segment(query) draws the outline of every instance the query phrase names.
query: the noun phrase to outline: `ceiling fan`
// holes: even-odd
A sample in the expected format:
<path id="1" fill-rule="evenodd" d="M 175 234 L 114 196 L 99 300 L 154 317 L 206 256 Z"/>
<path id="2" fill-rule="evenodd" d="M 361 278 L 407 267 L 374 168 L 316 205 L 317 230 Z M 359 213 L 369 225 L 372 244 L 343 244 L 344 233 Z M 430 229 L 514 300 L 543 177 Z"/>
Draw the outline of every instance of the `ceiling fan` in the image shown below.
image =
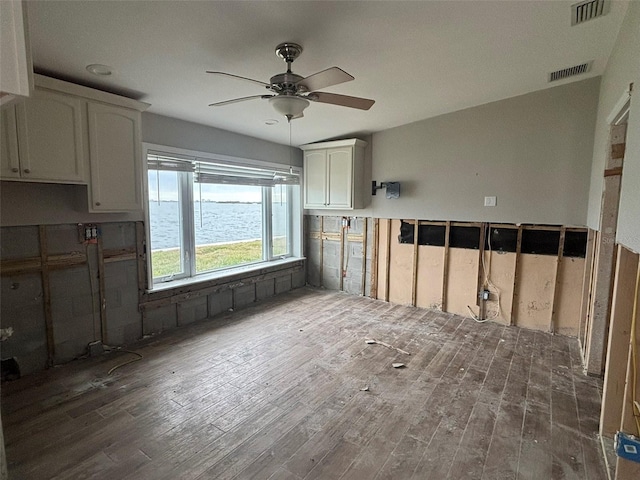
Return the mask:
<path id="1" fill-rule="evenodd" d="M 217 107 L 254 99 L 268 99 L 275 110 L 285 116 L 289 120 L 303 117 L 303 110 L 309 106 L 310 101 L 337 105 L 364 110 L 369 110 L 376 101 L 368 99 L 317 91 L 323 88 L 354 80 L 354 77 L 337 67 L 332 67 L 309 76 L 303 77 L 292 72 L 291 65 L 296 58 L 302 53 L 302 47 L 294 43 L 286 42 L 278 45 L 275 50 L 276 55 L 283 59 L 287 64 L 287 72 L 272 76 L 269 83 L 228 73 L 215 71 L 206 71 L 209 73 L 248 81 L 266 88 L 272 94 L 254 95 L 213 103 L 208 106 Z"/>

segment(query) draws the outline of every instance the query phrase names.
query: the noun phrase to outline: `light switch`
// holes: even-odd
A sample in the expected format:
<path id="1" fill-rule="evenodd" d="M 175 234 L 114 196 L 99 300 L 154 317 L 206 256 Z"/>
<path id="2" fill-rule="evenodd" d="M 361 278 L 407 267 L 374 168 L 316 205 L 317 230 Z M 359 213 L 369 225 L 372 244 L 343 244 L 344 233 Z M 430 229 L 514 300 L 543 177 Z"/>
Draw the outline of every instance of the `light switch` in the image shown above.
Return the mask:
<path id="1" fill-rule="evenodd" d="M 487 207 L 495 207 L 497 204 L 497 197 L 495 196 L 485 196 L 484 199 L 484 206 Z"/>

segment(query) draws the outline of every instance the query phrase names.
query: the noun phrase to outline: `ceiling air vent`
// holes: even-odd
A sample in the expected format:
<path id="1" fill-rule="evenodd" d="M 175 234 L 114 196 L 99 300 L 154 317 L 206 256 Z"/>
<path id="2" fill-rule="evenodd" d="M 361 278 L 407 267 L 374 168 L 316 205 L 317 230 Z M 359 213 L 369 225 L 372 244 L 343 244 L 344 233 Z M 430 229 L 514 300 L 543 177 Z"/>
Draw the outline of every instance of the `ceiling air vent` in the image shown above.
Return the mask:
<path id="1" fill-rule="evenodd" d="M 556 71 L 549 74 L 549 82 L 552 82 L 564 79 L 569 77 L 578 75 L 586 73 L 590 70 L 592 61 L 584 63 L 578 65 Z"/>
<path id="2" fill-rule="evenodd" d="M 574 26 L 599 17 L 608 13 L 610 0 L 587 0 L 575 4 L 571 6 L 571 24 Z"/>

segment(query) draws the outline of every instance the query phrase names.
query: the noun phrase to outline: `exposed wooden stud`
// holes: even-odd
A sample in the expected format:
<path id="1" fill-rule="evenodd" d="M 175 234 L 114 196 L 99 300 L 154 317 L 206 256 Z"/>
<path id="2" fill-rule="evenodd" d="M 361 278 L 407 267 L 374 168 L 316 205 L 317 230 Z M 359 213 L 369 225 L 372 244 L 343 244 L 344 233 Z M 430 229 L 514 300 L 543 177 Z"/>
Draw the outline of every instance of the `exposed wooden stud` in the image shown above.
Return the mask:
<path id="1" fill-rule="evenodd" d="M 622 416 L 618 430 L 639 435 L 637 420 L 634 413 L 633 404 L 634 400 L 640 398 L 640 382 L 634 381 L 634 376 L 640 369 L 640 356 L 636 355 L 635 358 L 631 347 L 631 341 L 635 342 L 636 346 L 640 345 L 640 326 L 636 325 L 635 332 L 631 332 L 626 365 L 626 378 L 623 396 Z M 616 462 L 616 480 L 634 480 L 640 477 L 640 463 L 631 461 L 618 456 Z M 635 284 L 632 298 L 637 296 L 640 291 L 640 263 L 635 273 Z M 636 305 L 637 314 L 640 315 L 640 305 Z M 638 297 L 638 303 L 640 303 L 640 297 Z"/>
<path id="2" fill-rule="evenodd" d="M 448 222 L 442 221 L 430 221 L 420 220 L 418 221 L 419 225 L 441 226 L 446 226 L 446 223 Z"/>
<path id="3" fill-rule="evenodd" d="M 416 306 L 417 290 L 418 268 L 418 241 L 419 223 L 417 219 L 414 224 L 414 242 L 412 268 L 413 268 L 412 275 L 412 298 L 411 302 L 412 306 Z"/>
<path id="4" fill-rule="evenodd" d="M 486 302 L 482 301 L 478 293 L 484 288 L 484 281 L 485 273 L 483 267 L 484 254 L 485 250 L 486 228 L 491 225 L 483 222 L 480 227 L 478 258 L 477 284 L 476 293 L 476 304 L 480 309 L 480 319 L 484 319 L 484 309 Z"/>
<path id="5" fill-rule="evenodd" d="M 563 257 L 565 237 L 566 233 L 563 226 L 560 231 L 558 250 L 555 274 L 555 282 L 552 300 L 552 312 L 549 327 L 550 333 L 555 333 L 557 309 L 558 305 L 559 292 L 559 288 L 561 281 L 561 270 Z"/>
<path id="6" fill-rule="evenodd" d="M 581 307 L 579 328 L 578 335 L 581 345 L 582 350 L 584 347 L 584 333 L 587 325 L 589 304 L 590 293 L 594 252 L 594 243 L 595 231 L 589 228 L 588 233 L 585 257 L 585 264 L 583 282 L 582 302 Z"/>
<path id="7" fill-rule="evenodd" d="M 389 303 L 390 275 L 390 268 L 391 246 L 391 232 L 392 220 L 387 218 L 387 236 L 385 268 L 386 273 L 385 278 L 385 295 L 384 300 Z"/>
<path id="8" fill-rule="evenodd" d="M 103 244 L 101 236 L 98 236 L 97 244 L 98 278 L 99 297 L 100 307 L 101 335 L 101 340 L 104 345 L 108 345 L 107 319 L 106 306 L 105 281 L 105 266 L 103 252 Z"/>
<path id="9" fill-rule="evenodd" d="M 345 228 L 341 223 L 339 240 L 340 244 L 339 257 L 339 290 L 343 291 L 344 284 L 345 268 L 344 262 L 345 240 Z M 349 248 L 347 244 L 347 248 Z"/>
<path id="10" fill-rule="evenodd" d="M 509 325 L 515 325 L 516 320 L 516 316 L 518 297 L 518 282 L 520 262 L 522 241 L 523 231 L 523 226 L 519 224 L 518 228 L 516 245 L 513 286 L 512 295 L 511 309 L 509 321 Z"/>
<path id="11" fill-rule="evenodd" d="M 582 346 L 583 350 L 583 359 L 586 365 L 586 360 L 589 356 L 591 330 L 592 330 L 593 315 L 595 300 L 595 285 L 598 268 L 600 243 L 600 232 L 595 230 L 594 247 L 594 253 L 590 279 L 587 318 Z"/>
<path id="12" fill-rule="evenodd" d="M 136 222 L 136 245 L 137 267 L 137 277 L 139 301 L 141 301 L 148 288 L 147 282 L 148 284 L 146 253 L 146 243 L 145 239 L 146 235 L 146 231 L 143 222 Z"/>
<path id="13" fill-rule="evenodd" d="M 368 218 L 364 216 L 362 230 L 363 228 L 362 239 L 362 267 L 361 278 L 362 280 L 361 295 L 365 297 L 366 291 L 366 269 L 367 247 L 367 241 L 368 223 Z"/>
<path id="14" fill-rule="evenodd" d="M 316 232 L 312 232 L 309 234 L 309 238 L 315 239 L 330 240 L 338 242 L 340 241 L 341 235 L 339 232 L 328 232 L 324 233 Z M 347 241 L 354 242 L 362 242 L 364 237 L 360 234 L 349 234 L 351 233 L 345 235 Z"/>
<path id="15" fill-rule="evenodd" d="M 442 286 L 442 290 L 441 307 L 442 311 L 447 312 L 447 296 L 448 278 L 449 256 L 449 246 L 450 240 L 451 222 L 447 221 L 445 225 L 445 240 L 443 256 L 443 263 Z"/>
<path id="16" fill-rule="evenodd" d="M 105 251 L 104 260 L 105 264 L 131 260 L 137 260 L 137 253 L 135 252 L 116 254 L 118 255 L 107 255 Z"/>
<path id="17" fill-rule="evenodd" d="M 320 241 L 319 264 L 319 282 L 321 287 L 324 287 L 323 276 L 324 251 L 324 241 L 322 236 L 324 233 L 324 217 L 320 215 L 320 235 L 321 233 Z"/>
<path id="18" fill-rule="evenodd" d="M 631 323 L 636 276 L 637 271 L 640 266 L 638 255 L 619 245 L 617 257 L 612 304 L 610 329 L 607 352 L 606 369 L 603 387 L 603 395 L 600 422 L 600 434 L 611 439 L 620 427 L 623 407 L 627 365 L 627 357 L 630 343 Z"/>
<path id="19" fill-rule="evenodd" d="M 622 167 L 614 167 L 616 168 L 606 169 L 604 172 L 604 177 L 614 176 L 618 176 L 622 175 Z"/>
<path id="20" fill-rule="evenodd" d="M 371 298 L 376 299 L 378 298 L 378 260 L 379 238 L 379 219 L 375 217 L 373 225 L 373 238 L 371 260 L 371 283 L 370 294 Z"/>
<path id="21" fill-rule="evenodd" d="M 46 264 L 50 270 L 54 270 L 68 268 L 86 264 L 87 260 L 86 254 L 82 253 L 71 253 L 69 254 L 51 255 L 47 257 Z"/>
<path id="22" fill-rule="evenodd" d="M 39 224 L 39 242 L 41 261 L 41 277 L 43 293 L 43 303 L 46 334 L 47 346 L 47 366 L 53 366 L 55 355 L 55 343 L 53 321 L 51 306 L 51 297 L 49 271 L 47 263 L 48 251 L 46 226 Z"/>
<path id="23" fill-rule="evenodd" d="M 27 258 L 14 259 L 2 261 L 0 265 L 0 269 L 2 276 L 16 275 L 29 273 L 33 273 L 41 271 L 43 263 L 42 257 L 25 257 Z M 49 271 L 75 267 L 81 265 L 86 264 L 87 260 L 85 253 L 76 252 L 67 254 L 48 255 L 44 261 L 47 266 Z"/>
<path id="24" fill-rule="evenodd" d="M 483 224 L 483 222 L 457 222 L 453 221 L 455 222 L 447 222 L 450 223 L 450 226 L 459 227 L 476 227 L 481 228 Z"/>
<path id="25" fill-rule="evenodd" d="M 41 257 L 30 257 L 26 258 L 3 260 L 0 264 L 0 274 L 3 276 L 9 276 L 13 275 L 37 272 L 41 271 L 42 261 Z"/>

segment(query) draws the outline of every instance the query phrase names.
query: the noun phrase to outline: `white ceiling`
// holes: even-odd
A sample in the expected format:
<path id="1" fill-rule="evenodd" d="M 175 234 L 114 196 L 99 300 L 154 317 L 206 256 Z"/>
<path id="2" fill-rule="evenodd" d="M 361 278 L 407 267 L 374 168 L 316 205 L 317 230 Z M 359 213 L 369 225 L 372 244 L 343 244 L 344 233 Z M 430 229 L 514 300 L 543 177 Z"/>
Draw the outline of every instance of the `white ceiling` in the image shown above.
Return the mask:
<path id="1" fill-rule="evenodd" d="M 593 60 L 591 72 L 562 82 L 579 80 L 602 74 L 629 3 L 613 2 L 608 15 L 571 28 L 570 5 L 576 2 L 560 0 L 546 1 L 270 1 L 27 1 L 34 67 L 36 71 L 136 97 L 153 105 L 148 111 L 287 144 L 290 138 L 286 119 L 277 115 L 265 99 L 212 108 L 209 103 L 267 92 L 251 83 L 206 74 L 204 70 L 219 70 L 268 82 L 270 77 L 285 70 L 286 64 L 274 54 L 275 45 L 286 41 L 300 43 L 305 50 L 293 65 L 293 72 L 305 76 L 335 65 L 355 76 L 355 80 L 323 91 L 375 99 L 376 103 L 369 112 L 312 102 L 304 118 L 292 121 L 292 143 L 296 145 L 327 139 L 372 133 L 411 122 L 553 86 L 547 82 L 548 72 Z M 94 63 L 108 64 L 115 70 L 111 76 L 99 78 L 88 73 L 85 66 Z M 264 120 L 278 118 L 278 125 L 268 126 Z"/>

